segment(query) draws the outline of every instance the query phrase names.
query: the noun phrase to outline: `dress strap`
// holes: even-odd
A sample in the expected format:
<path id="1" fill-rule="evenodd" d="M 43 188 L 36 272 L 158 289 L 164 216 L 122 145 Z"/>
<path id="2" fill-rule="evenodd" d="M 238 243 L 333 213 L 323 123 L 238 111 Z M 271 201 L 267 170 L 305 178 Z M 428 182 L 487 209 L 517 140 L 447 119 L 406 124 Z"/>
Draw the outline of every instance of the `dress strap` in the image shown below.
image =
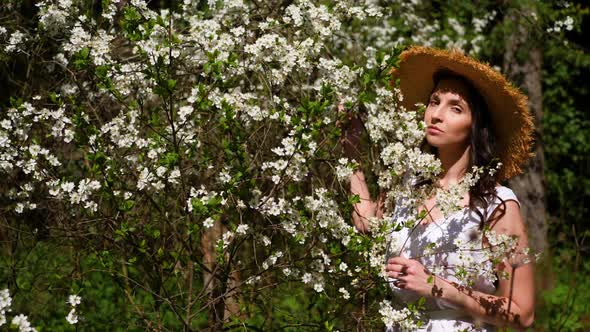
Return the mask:
<path id="1" fill-rule="evenodd" d="M 499 186 L 495 188 L 497 197 L 494 197 L 492 201 L 489 205 L 486 212 L 486 217 L 489 218 L 497 208 L 503 204 L 504 202 L 512 200 L 516 202 L 520 208 L 520 203 L 516 195 L 510 188 L 503 186 Z"/>

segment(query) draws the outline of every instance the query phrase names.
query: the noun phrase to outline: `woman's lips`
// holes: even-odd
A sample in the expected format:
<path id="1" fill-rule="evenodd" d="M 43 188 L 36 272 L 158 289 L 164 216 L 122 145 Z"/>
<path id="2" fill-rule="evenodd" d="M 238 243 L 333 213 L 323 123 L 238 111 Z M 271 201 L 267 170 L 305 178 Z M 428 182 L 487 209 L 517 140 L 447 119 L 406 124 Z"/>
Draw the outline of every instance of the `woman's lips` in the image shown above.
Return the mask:
<path id="1" fill-rule="evenodd" d="M 443 131 L 438 128 L 439 127 L 433 126 L 428 126 L 427 129 L 427 133 L 434 135 L 436 135 L 442 133 Z"/>

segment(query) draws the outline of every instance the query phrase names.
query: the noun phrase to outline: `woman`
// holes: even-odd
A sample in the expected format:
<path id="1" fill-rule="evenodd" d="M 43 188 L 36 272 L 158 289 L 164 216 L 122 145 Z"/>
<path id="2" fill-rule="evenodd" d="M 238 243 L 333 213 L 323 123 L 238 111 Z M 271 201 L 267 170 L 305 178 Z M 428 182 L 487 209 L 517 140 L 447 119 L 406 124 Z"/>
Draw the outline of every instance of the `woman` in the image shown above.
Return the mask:
<path id="1" fill-rule="evenodd" d="M 460 262 L 467 260 L 473 263 L 482 259 L 482 250 L 459 250 L 460 244 L 470 243 L 470 248 L 489 248 L 493 234 L 503 234 L 517 237 L 517 250 L 528 247 L 526 230 L 520 213 L 518 200 L 512 190 L 498 184 L 521 172 L 520 166 L 530 155 L 532 123 L 526 104 L 526 98 L 500 74 L 488 66 L 457 52 L 418 47 L 414 47 L 401 54 L 399 68 L 392 73 L 399 80 L 406 108 L 420 102 L 426 104 L 424 119 L 427 125 L 425 144 L 441 161 L 443 171 L 438 180 L 438 186 L 445 188 L 458 183 L 473 166 L 487 167 L 499 158 L 502 167 L 494 174 L 484 172 L 478 182 L 463 197 L 462 210 L 448 216 L 443 216 L 437 206 L 436 197 L 431 197 L 418 207 L 418 211 L 396 208 L 393 215 L 397 223 L 421 211 L 426 211 L 426 217 L 413 228 L 391 233 L 391 241 L 402 244 L 387 260 L 385 270 L 397 298 L 409 303 L 425 296 L 428 322 L 422 330 L 431 331 L 495 330 L 496 326 L 509 326 L 520 329 L 530 327 L 534 319 L 534 275 L 532 263 L 506 259 L 499 264 L 481 261 L 471 283 L 467 283 L 459 276 L 466 273 Z M 360 196 L 361 202 L 355 205 L 354 222 L 360 231 L 368 230 L 368 218 L 383 215 L 383 204 L 372 201 L 362 171 L 357 171 L 351 177 L 351 192 Z M 359 120 L 348 134 L 350 150 L 358 139 Z M 501 274 L 502 278 L 484 278 L 491 276 Z"/>

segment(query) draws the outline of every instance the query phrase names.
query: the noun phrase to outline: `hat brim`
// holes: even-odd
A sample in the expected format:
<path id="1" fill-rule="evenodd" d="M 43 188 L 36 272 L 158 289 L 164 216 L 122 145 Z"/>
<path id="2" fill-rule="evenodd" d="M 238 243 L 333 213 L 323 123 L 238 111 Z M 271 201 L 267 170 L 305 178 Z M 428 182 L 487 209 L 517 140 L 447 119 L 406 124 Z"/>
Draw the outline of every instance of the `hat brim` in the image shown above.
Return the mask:
<path id="1" fill-rule="evenodd" d="M 433 74 L 440 70 L 445 69 L 461 75 L 471 82 L 483 97 L 491 114 L 492 120 L 492 127 L 495 133 L 497 141 L 497 155 L 503 164 L 497 176 L 499 181 L 504 181 L 522 172 L 522 165 L 532 155 L 530 151 L 533 139 L 533 119 L 528 109 L 528 99 L 522 92 L 505 79 L 503 75 L 488 65 L 467 56 L 458 51 L 450 51 L 431 48 L 414 46 L 400 54 L 399 68 L 393 69 L 391 73 L 393 78 L 400 78 L 400 87 L 403 97 L 402 105 L 408 109 L 414 109 L 417 103 L 426 104 L 434 87 Z"/>

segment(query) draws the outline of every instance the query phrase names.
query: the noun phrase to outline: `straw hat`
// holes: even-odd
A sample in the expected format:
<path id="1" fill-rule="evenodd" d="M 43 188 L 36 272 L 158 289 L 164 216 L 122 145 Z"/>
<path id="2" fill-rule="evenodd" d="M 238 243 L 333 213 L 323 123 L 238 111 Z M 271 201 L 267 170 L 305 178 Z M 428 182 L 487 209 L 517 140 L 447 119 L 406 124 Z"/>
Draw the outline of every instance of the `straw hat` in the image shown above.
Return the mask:
<path id="1" fill-rule="evenodd" d="M 408 109 L 413 109 L 416 103 L 426 103 L 434 87 L 433 74 L 442 69 L 446 69 L 462 76 L 472 83 L 485 100 L 492 117 L 492 126 L 496 136 L 498 145 L 498 156 L 503 164 L 498 174 L 498 180 L 503 181 L 522 173 L 521 165 L 532 155 L 530 151 L 532 143 L 534 129 L 532 116 L 529 112 L 527 104 L 527 97 L 515 87 L 501 74 L 486 64 L 480 62 L 457 51 L 450 51 L 431 48 L 414 46 L 400 54 L 399 68 L 394 68 L 391 73 L 394 79 L 399 78 L 401 91 L 403 95 L 403 105 Z"/>

